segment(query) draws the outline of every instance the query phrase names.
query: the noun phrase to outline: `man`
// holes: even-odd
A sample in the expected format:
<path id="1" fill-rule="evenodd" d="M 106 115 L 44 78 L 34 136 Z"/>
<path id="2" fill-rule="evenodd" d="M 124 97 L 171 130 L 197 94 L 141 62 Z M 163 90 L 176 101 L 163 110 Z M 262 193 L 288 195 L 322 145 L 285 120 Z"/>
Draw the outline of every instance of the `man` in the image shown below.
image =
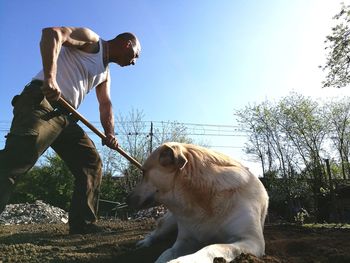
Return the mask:
<path id="1" fill-rule="evenodd" d="M 108 63 L 113 62 L 121 66 L 134 65 L 140 53 L 141 47 L 138 38 L 131 33 L 123 33 L 108 41 L 101 40 L 98 35 L 87 28 L 59 27 L 43 28 L 40 46 L 43 68 L 24 89 L 20 95 L 14 97 L 12 101 L 14 116 L 4 149 L 0 151 L 0 213 L 3 211 L 9 199 L 17 180 L 32 167 L 49 146 L 65 161 L 75 178 L 75 183 L 69 216 L 69 230 L 71 234 L 95 232 L 98 227 L 94 224 L 96 219 L 98 195 L 102 174 L 102 163 L 94 144 L 83 130 L 69 114 L 57 101 L 61 96 L 69 102 L 74 108 L 78 108 L 83 99 L 91 89 L 95 88 L 99 104 L 100 118 L 106 137 L 103 143 L 111 148 L 116 148 L 118 143 L 114 130 L 114 119 L 110 97 L 110 77 Z"/>

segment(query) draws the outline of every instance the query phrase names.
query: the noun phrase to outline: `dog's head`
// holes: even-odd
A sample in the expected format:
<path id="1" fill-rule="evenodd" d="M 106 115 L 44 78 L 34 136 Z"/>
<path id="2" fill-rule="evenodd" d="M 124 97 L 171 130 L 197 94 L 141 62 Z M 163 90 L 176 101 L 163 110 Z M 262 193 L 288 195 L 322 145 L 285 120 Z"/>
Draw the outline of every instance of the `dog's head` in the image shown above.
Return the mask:
<path id="1" fill-rule="evenodd" d="M 180 144 L 172 143 L 166 143 L 155 150 L 148 158 L 145 162 L 142 168 L 143 170 L 143 177 L 141 181 L 127 198 L 127 203 L 131 206 L 138 209 L 143 208 L 151 207 L 157 204 L 166 202 L 167 196 L 174 190 L 175 178 L 187 164 L 187 160 L 183 152 Z"/>

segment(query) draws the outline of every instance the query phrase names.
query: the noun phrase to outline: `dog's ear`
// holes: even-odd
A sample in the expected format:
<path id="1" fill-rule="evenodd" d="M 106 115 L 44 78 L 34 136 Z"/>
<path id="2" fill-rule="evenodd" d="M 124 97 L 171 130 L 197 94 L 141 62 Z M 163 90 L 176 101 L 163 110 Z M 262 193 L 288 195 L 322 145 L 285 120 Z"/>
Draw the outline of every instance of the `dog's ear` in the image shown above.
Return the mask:
<path id="1" fill-rule="evenodd" d="M 162 166 L 166 167 L 169 166 L 173 166 L 177 168 L 182 169 L 184 168 L 187 162 L 186 158 L 182 152 L 178 147 L 174 148 L 170 146 L 165 144 L 159 155 L 159 162 Z"/>

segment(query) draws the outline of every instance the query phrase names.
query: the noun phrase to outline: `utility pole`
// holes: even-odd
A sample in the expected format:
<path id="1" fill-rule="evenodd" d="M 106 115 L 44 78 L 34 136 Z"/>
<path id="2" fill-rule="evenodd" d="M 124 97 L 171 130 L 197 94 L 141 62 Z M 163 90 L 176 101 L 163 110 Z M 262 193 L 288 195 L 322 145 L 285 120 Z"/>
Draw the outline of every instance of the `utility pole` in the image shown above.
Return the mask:
<path id="1" fill-rule="evenodd" d="M 152 153 L 153 149 L 153 122 L 151 122 L 151 126 L 149 135 L 150 137 L 150 145 L 149 150 L 150 154 Z"/>

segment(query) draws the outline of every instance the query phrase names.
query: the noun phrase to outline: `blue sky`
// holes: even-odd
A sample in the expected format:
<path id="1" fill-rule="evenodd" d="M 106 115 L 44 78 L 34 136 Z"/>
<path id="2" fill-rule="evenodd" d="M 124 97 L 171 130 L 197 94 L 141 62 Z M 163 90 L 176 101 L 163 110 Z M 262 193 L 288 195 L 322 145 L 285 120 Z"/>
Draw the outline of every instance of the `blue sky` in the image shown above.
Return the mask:
<path id="1" fill-rule="evenodd" d="M 235 125 L 234 109 L 239 109 L 250 103 L 258 103 L 266 99 L 272 100 L 288 94 L 291 90 L 315 97 L 342 96 L 349 95 L 349 89 L 320 89 L 324 73 L 317 67 L 324 62 L 324 41 L 334 22 L 331 18 L 339 11 L 341 2 L 349 3 L 349 1 L 333 0 L 224 0 L 212 1 L 206 0 L 178 1 L 144 0 L 120 1 L 116 0 L 100 1 L 66 1 L 46 0 L 26 1 L 13 0 L 0 2 L 0 75 L 1 79 L 0 148 L 4 145 L 4 130 L 9 127 L 12 117 L 11 98 L 22 90 L 24 85 L 41 69 L 39 45 L 42 27 L 51 26 L 84 26 L 90 28 L 107 40 L 124 31 L 134 32 L 139 37 L 142 47 L 142 53 L 136 66 L 121 68 L 116 65 L 111 65 L 112 88 L 112 99 L 115 113 L 127 114 L 132 108 L 145 112 L 145 120 L 230 125 Z M 90 121 L 98 121 L 98 105 L 93 91 L 84 102 L 79 110 Z M 220 145 L 241 146 L 245 142 L 242 137 L 210 138 L 213 144 Z M 239 148 L 216 149 L 239 159 L 245 159 Z"/>

